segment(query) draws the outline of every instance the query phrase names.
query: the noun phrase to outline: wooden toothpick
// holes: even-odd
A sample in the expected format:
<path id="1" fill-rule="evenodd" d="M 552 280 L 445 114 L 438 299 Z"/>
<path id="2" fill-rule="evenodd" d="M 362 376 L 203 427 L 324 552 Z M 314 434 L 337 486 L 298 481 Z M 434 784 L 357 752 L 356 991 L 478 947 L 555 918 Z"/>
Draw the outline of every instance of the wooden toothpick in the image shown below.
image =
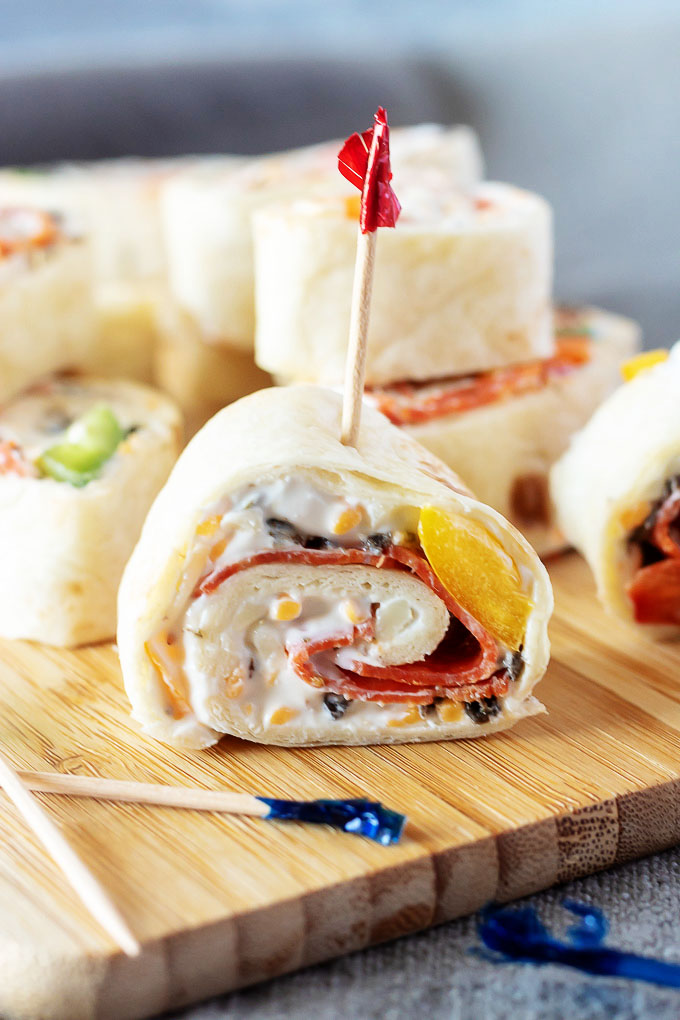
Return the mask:
<path id="1" fill-rule="evenodd" d="M 19 775 L 22 781 L 30 790 L 80 797 L 89 797 L 112 801 L 147 804 L 264 817 L 268 810 L 266 804 L 253 795 L 227 791 L 214 791 L 194 788 L 67 774 L 23 771 Z"/>
<path id="2" fill-rule="evenodd" d="M 342 416 L 341 441 L 344 445 L 357 446 L 365 379 L 366 365 L 367 341 L 376 247 L 377 231 L 364 234 L 360 231 L 358 236 L 352 299 L 349 340 L 345 373 Z"/>
<path id="3" fill-rule="evenodd" d="M 56 773 L 21 772 L 21 781 L 32 789 L 50 793 L 89 797 L 105 800 L 158 805 L 256 817 L 276 821 L 297 821 L 328 826 L 371 839 L 385 846 L 399 841 L 406 820 L 405 816 L 386 807 L 379 803 L 363 799 L 317 800 L 293 800 L 264 797 L 227 791 L 214 791 Z"/>
<path id="4" fill-rule="evenodd" d="M 131 804 L 159 804 L 171 808 L 188 808 L 198 811 L 215 811 L 230 815 L 248 815 L 273 821 L 296 821 L 322 825 L 365 836 L 384 847 L 399 842 L 406 820 L 405 816 L 375 801 L 352 798 L 344 800 L 293 801 L 267 797 L 255 797 L 251 794 L 234 794 L 228 790 L 198 789 L 185 786 L 167 786 L 151 782 L 132 782 L 122 779 L 101 779 L 97 776 L 83 775 L 67 775 L 57 772 L 20 772 L 21 781 L 34 789 L 39 789 L 48 794 L 65 794 L 71 797 L 91 797 L 106 801 L 125 801 Z"/>
<path id="5" fill-rule="evenodd" d="M 56 863 L 92 916 L 128 956 L 137 956 L 140 951 L 140 945 L 105 890 L 31 793 L 23 781 L 4 756 L 0 753 L 0 784 L 26 822 Z"/>
<path id="6" fill-rule="evenodd" d="M 341 442 L 345 445 L 356 446 L 358 441 L 366 368 L 367 342 L 376 247 L 377 230 L 379 226 L 394 227 L 400 211 L 400 205 L 390 185 L 389 133 L 385 109 L 379 108 L 375 115 L 373 127 L 361 135 L 354 134 L 345 142 L 338 156 L 338 167 L 341 173 L 362 192 L 350 322 L 350 330 L 346 365 L 341 428 Z"/>

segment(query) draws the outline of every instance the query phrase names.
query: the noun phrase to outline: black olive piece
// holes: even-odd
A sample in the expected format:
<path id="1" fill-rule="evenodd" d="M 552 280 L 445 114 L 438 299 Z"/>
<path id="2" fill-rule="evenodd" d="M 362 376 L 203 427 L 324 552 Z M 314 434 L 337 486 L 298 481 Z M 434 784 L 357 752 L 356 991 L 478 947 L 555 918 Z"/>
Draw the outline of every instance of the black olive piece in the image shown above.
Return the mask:
<path id="1" fill-rule="evenodd" d="M 304 546 L 306 549 L 317 550 L 321 550 L 335 548 L 338 546 L 331 540 L 322 536 L 309 536 L 304 539 Z"/>
<path id="2" fill-rule="evenodd" d="M 520 676 L 524 667 L 524 661 L 520 650 L 512 652 L 507 652 L 502 661 L 501 665 L 506 670 L 510 681 L 516 681 Z"/>
<path id="3" fill-rule="evenodd" d="M 51 434 L 60 433 L 66 430 L 73 422 L 73 418 L 68 415 L 60 407 L 51 407 L 46 410 L 43 416 L 42 427 L 45 432 Z"/>
<path id="4" fill-rule="evenodd" d="M 665 483 L 662 497 L 662 501 L 666 499 L 673 494 L 673 492 L 680 488 L 680 474 L 670 478 Z"/>
<path id="5" fill-rule="evenodd" d="M 345 713 L 350 704 L 350 700 L 343 696 L 335 693 L 328 693 L 324 695 L 324 704 L 334 720 L 340 719 Z"/>
<path id="6" fill-rule="evenodd" d="M 392 545 L 392 535 L 389 533 L 378 533 L 368 536 L 362 544 L 369 549 L 375 549 L 382 553 L 383 553 Z"/>
<path id="7" fill-rule="evenodd" d="M 488 698 L 483 698 L 479 701 L 467 702 L 463 704 L 466 712 L 475 723 L 480 724 L 486 723 L 491 719 L 499 714 L 501 709 L 496 696 L 492 696 Z"/>
<path id="8" fill-rule="evenodd" d="M 660 509 L 664 503 L 680 486 L 680 476 L 674 476 L 665 482 L 662 496 L 651 506 L 650 511 L 644 521 L 631 531 L 628 537 L 629 546 L 638 547 L 640 559 L 640 566 L 644 568 L 664 559 L 666 554 L 659 548 L 654 540 L 653 534 Z"/>
<path id="9" fill-rule="evenodd" d="M 299 545 L 303 545 L 303 538 L 290 522 L 274 518 L 268 518 L 265 523 L 270 535 L 277 541 L 291 541 Z"/>

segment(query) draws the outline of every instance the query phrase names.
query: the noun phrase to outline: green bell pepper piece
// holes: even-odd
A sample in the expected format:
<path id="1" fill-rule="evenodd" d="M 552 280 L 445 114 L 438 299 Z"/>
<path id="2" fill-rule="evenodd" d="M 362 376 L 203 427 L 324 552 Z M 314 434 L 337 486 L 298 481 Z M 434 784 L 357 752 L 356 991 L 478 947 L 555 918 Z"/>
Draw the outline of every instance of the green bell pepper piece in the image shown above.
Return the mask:
<path id="1" fill-rule="evenodd" d="M 44 451 L 36 461 L 36 465 L 42 473 L 59 481 L 67 482 L 76 487 L 82 487 L 98 477 L 104 464 L 109 460 L 126 434 L 108 405 L 102 404 L 93 407 L 69 426 L 62 441 Z"/>

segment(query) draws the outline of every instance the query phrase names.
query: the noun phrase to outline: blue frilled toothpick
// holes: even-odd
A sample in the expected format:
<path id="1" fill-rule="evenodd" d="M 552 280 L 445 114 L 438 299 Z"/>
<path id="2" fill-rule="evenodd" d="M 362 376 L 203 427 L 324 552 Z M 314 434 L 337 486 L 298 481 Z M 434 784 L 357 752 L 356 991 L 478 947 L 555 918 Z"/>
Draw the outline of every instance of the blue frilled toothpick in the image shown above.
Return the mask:
<path id="1" fill-rule="evenodd" d="M 490 907 L 483 911 L 478 931 L 485 947 L 493 952 L 487 957 L 497 962 L 522 962 L 538 964 L 562 964 L 594 975 L 622 977 L 680 989 L 680 965 L 623 951 L 603 945 L 608 929 L 605 917 L 597 908 L 566 899 L 562 905 L 581 920 L 569 929 L 564 940 L 560 940 L 550 934 L 533 907 L 511 908 Z"/>
<path id="2" fill-rule="evenodd" d="M 287 820 L 294 820 L 319 824 L 326 824 L 346 832 L 364 836 L 385 846 L 390 844 L 399 842 L 406 820 L 405 816 L 384 807 L 381 803 L 358 799 L 339 800 L 292 801 L 257 797 L 269 807 L 269 813 L 263 816 L 268 819 Z"/>
<path id="3" fill-rule="evenodd" d="M 214 791 L 75 775 L 34 772 L 22 772 L 22 782 L 31 789 L 44 792 L 127 802 L 152 804 L 257 817 L 268 820 L 291 821 L 328 825 L 345 832 L 366 837 L 385 846 L 399 842 L 406 820 L 405 816 L 385 807 L 380 803 L 361 799 L 300 801 L 278 799 L 225 791 Z"/>

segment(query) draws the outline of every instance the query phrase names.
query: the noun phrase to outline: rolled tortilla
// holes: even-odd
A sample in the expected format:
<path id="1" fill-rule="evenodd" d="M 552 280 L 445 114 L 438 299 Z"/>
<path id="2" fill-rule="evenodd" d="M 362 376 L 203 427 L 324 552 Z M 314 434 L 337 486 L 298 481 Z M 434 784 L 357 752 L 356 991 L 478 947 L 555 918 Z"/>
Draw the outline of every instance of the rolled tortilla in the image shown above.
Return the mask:
<path id="1" fill-rule="evenodd" d="M 318 193 L 352 194 L 353 189 L 337 172 L 337 155 L 341 142 L 334 141 L 228 165 L 202 163 L 175 175 L 162 186 L 161 204 L 167 247 L 169 280 L 172 297 L 184 311 L 191 315 L 204 338 L 210 342 L 252 351 L 255 328 L 252 212 L 276 201 Z M 469 128 L 461 126 L 448 128 L 426 124 L 391 131 L 392 164 L 396 185 L 404 177 L 417 176 L 424 187 L 467 186 L 479 180 L 483 164 L 476 135 Z"/>
<path id="2" fill-rule="evenodd" d="M 84 163 L 62 164 L 40 170 L 0 170 L 0 204 L 28 204 L 63 214 L 77 231 L 90 263 L 93 315 L 88 341 L 77 363 L 78 369 L 90 374 L 116 378 L 125 377 L 145 382 L 151 379 L 156 337 L 154 306 L 166 286 L 165 250 L 159 204 L 160 186 L 176 173 L 198 164 L 222 167 L 233 164 L 233 158 L 206 156 L 156 160 L 131 158 Z"/>
<path id="3" fill-rule="evenodd" d="M 549 468 L 565 452 L 571 436 L 586 424 L 592 413 L 620 382 L 620 364 L 639 348 L 640 332 L 636 322 L 594 308 L 556 309 L 557 353 L 540 362 L 512 366 L 476 376 L 454 377 L 416 385 L 408 383 L 377 389 L 366 395 L 390 418 L 458 473 L 481 501 L 494 507 L 518 528 L 542 557 L 563 549 L 567 543 L 557 523 L 549 494 Z"/>
<path id="4" fill-rule="evenodd" d="M 178 411 L 166 397 L 138 384 L 89 379 L 61 379 L 40 384 L 0 409 L 0 539 L 0 635 L 10 638 L 23 638 L 65 647 L 111 638 L 116 628 L 116 594 L 123 568 L 139 535 L 146 512 L 168 475 L 179 450 L 181 422 Z"/>
<path id="5" fill-rule="evenodd" d="M 595 576 L 599 597 L 609 611 L 629 622 L 637 623 L 651 637 L 680 635 L 680 345 L 676 343 L 668 359 L 640 373 L 627 382 L 600 407 L 551 471 L 551 488 L 560 524 L 569 541 L 585 556 Z"/>
<path id="6" fill-rule="evenodd" d="M 478 371 L 549 356 L 553 349 L 551 313 L 552 235 L 550 207 L 539 197 L 504 184 L 484 183 L 466 192 L 428 188 L 415 184 L 398 192 L 403 208 L 398 229 L 381 233 L 372 297 L 366 383 L 381 384 L 405 379 L 420 380 Z M 335 384 L 343 379 L 356 248 L 356 199 L 307 198 L 261 210 L 255 217 L 257 334 L 256 361 L 280 380 Z"/>
<path id="7" fill-rule="evenodd" d="M 87 349 L 93 329 L 93 318 L 88 257 L 86 250 L 68 223 L 56 216 L 34 208 L 0 207 L 0 401 L 5 400 L 42 375 L 78 365 Z"/>
<path id="8" fill-rule="evenodd" d="M 339 442 L 341 398 L 333 391 L 304 386 L 259 391 L 218 413 L 190 443 L 153 506 L 120 588 L 118 643 L 124 679 L 135 717 L 152 736 L 181 747 L 213 745 L 225 732 L 273 745 L 360 744 L 476 736 L 501 730 L 542 708 L 531 693 L 548 662 L 547 624 L 553 597 L 546 571 L 528 544 L 499 514 L 474 500 L 444 465 L 370 407 L 365 407 L 357 450 Z"/>
<path id="9" fill-rule="evenodd" d="M 63 164 L 39 170 L 0 170 L 0 204 L 27 204 L 62 216 L 80 240 L 80 259 L 87 268 L 91 317 L 87 338 L 70 366 L 92 375 L 150 381 L 155 339 L 154 305 L 155 291 L 164 283 L 165 263 L 157 196 L 160 182 L 172 172 L 174 161 L 138 160 L 129 159 L 93 163 Z"/>
<path id="10" fill-rule="evenodd" d="M 45 167 L 10 167 L 0 168 L 0 206 L 36 207 L 42 210 L 54 213 L 68 220 L 74 231 L 86 238 L 89 234 L 90 226 L 85 209 L 86 201 L 83 185 L 85 176 L 76 164 L 63 163 Z"/>
<path id="11" fill-rule="evenodd" d="M 74 172 L 80 176 L 84 211 L 88 222 L 97 281 L 100 285 L 157 283 L 164 280 L 166 269 L 159 201 L 160 186 L 179 169 L 183 161 L 127 158 L 78 165 Z"/>
<path id="12" fill-rule="evenodd" d="M 163 181 L 193 162 L 192 156 L 175 159 L 148 159 L 128 158 L 89 162 L 59 164 L 41 169 L 5 169 L 0 171 L 0 204 L 26 204 L 67 214 L 88 240 L 95 287 L 122 284 L 157 283 L 165 275 L 165 257 L 159 206 L 159 191 Z"/>
<path id="13" fill-rule="evenodd" d="M 214 414 L 228 404 L 250 393 L 271 385 L 271 378 L 256 366 L 252 352 L 205 343 L 192 317 L 167 297 L 155 306 L 155 320 L 157 333 L 153 371 L 155 383 L 175 400 L 183 412 L 185 420 L 185 433 L 188 439 Z"/>
<path id="14" fill-rule="evenodd" d="M 399 187 L 401 181 L 417 178 L 431 186 L 457 187 L 465 189 L 474 186 L 483 178 L 484 164 L 478 136 L 470 127 L 465 125 L 446 126 L 433 123 L 423 123 L 414 126 L 390 128 L 390 155 L 395 187 Z"/>
<path id="15" fill-rule="evenodd" d="M 96 291 L 94 306 L 94 331 L 85 353 L 77 367 L 85 373 L 107 378 L 126 378 L 142 382 L 151 382 L 153 378 L 154 361 L 157 339 L 156 308 L 162 288 L 138 286 L 122 282 L 99 286 Z"/>

